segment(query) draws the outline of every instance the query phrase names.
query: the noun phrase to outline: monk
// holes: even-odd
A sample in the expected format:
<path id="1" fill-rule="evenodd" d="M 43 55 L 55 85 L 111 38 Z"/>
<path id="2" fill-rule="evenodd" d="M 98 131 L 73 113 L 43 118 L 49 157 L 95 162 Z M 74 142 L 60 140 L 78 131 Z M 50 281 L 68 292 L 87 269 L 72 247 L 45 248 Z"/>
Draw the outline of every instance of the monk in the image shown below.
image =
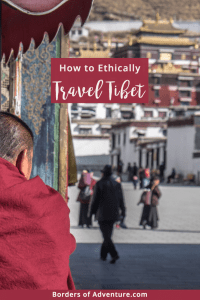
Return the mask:
<path id="1" fill-rule="evenodd" d="M 0 289 L 16 289 L 71 290 L 75 289 L 69 266 L 69 256 L 75 249 L 75 239 L 70 233 L 69 208 L 60 194 L 52 188 L 48 186 L 37 176 L 31 180 L 30 177 L 32 167 L 33 149 L 33 135 L 29 127 L 20 118 L 8 113 L 0 112 Z"/>

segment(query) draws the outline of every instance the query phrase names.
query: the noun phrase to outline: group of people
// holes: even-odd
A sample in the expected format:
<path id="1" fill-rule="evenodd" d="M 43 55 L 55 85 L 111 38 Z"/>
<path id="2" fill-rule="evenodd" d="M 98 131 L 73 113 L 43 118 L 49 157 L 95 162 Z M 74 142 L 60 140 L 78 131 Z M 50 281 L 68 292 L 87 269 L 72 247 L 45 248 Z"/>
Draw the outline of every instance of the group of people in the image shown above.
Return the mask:
<path id="1" fill-rule="evenodd" d="M 58 289 L 71 290 L 75 289 L 69 266 L 69 256 L 75 249 L 76 245 L 75 238 L 70 233 L 69 209 L 67 204 L 59 193 L 44 183 L 38 176 L 30 180 L 33 155 L 33 134 L 30 128 L 19 118 L 11 114 L 0 112 L 0 223 L 0 254 L 1 258 L 0 278 L 0 289 Z M 93 170 L 83 170 L 79 184 L 80 192 L 78 198 L 80 202 L 80 212 L 79 225 L 90 227 L 92 214 L 98 222 L 103 238 L 100 254 L 100 260 L 105 261 L 109 253 L 111 257 L 110 263 L 113 264 L 119 259 L 119 255 L 112 240 L 112 235 L 114 224 L 125 217 L 126 210 L 119 176 L 113 177 L 111 165 L 106 165 L 102 171 L 102 177 L 97 183 L 93 177 Z M 144 206 L 141 223 L 144 227 L 149 224 L 153 229 L 157 226 L 156 222 L 158 218 L 156 206 L 161 194 L 158 187 L 159 181 L 156 177 L 148 187 L 151 192 L 151 200 L 149 204 L 143 200 Z"/>
<path id="2" fill-rule="evenodd" d="M 113 230 L 114 224 L 120 220 L 124 220 L 126 211 L 124 203 L 121 181 L 119 176 L 114 176 L 110 165 L 106 165 L 102 171 L 101 169 L 102 177 L 97 183 L 93 176 L 93 170 L 83 170 L 79 182 L 78 187 L 80 191 L 77 199 L 80 203 L 79 226 L 84 227 L 85 224 L 89 229 L 92 224 L 92 215 L 95 214 L 95 220 L 97 220 L 104 240 L 101 249 L 100 256 L 101 260 L 105 261 L 109 252 L 112 258 L 110 263 L 115 263 L 119 256 L 111 239 Z M 160 182 L 159 177 L 153 176 L 150 179 L 150 171 L 140 168 L 139 171 L 135 162 L 131 170 L 131 175 L 135 189 L 136 189 L 138 178 L 138 172 L 142 180 L 146 179 L 145 183 L 145 189 L 138 204 L 143 203 L 144 205 L 140 222 L 144 229 L 148 226 L 150 226 L 152 230 L 158 227 L 158 213 L 157 209 L 158 201 L 161 196 L 160 190 L 158 186 Z M 144 175 L 140 174 L 144 171 Z"/>
<path id="3" fill-rule="evenodd" d="M 130 163 L 128 163 L 127 171 L 128 173 L 128 180 L 133 182 L 134 189 L 137 189 L 137 185 L 139 181 L 140 189 L 142 189 L 150 183 L 150 169 L 148 168 L 142 168 L 141 166 L 139 169 L 135 162 L 134 163 L 132 167 Z"/>

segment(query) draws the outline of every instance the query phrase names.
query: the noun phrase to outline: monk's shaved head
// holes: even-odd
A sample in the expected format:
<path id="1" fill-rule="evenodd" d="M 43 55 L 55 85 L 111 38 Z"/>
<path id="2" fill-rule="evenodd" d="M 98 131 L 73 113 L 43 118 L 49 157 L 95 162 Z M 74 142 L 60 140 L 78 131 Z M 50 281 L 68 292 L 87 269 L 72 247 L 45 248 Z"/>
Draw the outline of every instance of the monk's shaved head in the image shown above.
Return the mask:
<path id="1" fill-rule="evenodd" d="M 23 150 L 28 149 L 28 151 L 33 149 L 33 134 L 31 130 L 26 124 L 26 123 L 16 116 L 9 113 L 4 112 L 0 112 L 0 156 L 10 162 L 14 161 L 16 158 Z"/>

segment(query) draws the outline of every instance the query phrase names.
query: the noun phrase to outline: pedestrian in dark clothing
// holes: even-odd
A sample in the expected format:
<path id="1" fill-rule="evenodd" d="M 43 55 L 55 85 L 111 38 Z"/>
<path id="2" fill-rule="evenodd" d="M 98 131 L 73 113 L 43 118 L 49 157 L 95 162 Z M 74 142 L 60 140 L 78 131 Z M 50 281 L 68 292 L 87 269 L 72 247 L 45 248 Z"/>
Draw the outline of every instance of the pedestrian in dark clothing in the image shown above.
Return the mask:
<path id="1" fill-rule="evenodd" d="M 90 208 L 90 215 L 95 214 L 96 220 L 98 220 L 99 225 L 104 239 L 101 249 L 100 256 L 101 260 L 105 261 L 109 252 L 112 258 L 110 263 L 114 264 L 119 257 L 111 238 L 113 230 L 113 226 L 116 221 L 118 221 L 120 216 L 119 212 L 121 209 L 121 216 L 125 217 L 125 209 L 122 191 L 121 186 L 112 176 L 112 169 L 110 165 L 106 165 L 102 171 L 103 175 L 101 179 L 97 182 L 95 186 L 94 193 Z"/>
<path id="2" fill-rule="evenodd" d="M 88 170 L 89 171 L 85 170 L 82 173 L 78 186 L 79 189 L 81 190 L 78 196 L 77 201 L 81 202 L 80 203 L 79 223 L 79 227 L 80 226 L 84 227 L 85 224 L 89 229 L 92 224 L 91 216 L 88 216 L 89 203 L 90 203 L 92 195 L 93 195 L 93 190 L 96 183 L 95 179 L 93 177 L 93 172 Z M 89 185 L 90 195 L 87 200 L 85 199 L 84 201 L 81 197 L 81 191 Z"/>
<path id="3" fill-rule="evenodd" d="M 145 177 L 145 175 L 144 170 L 141 166 L 138 173 L 139 173 L 140 187 L 140 189 L 143 189 L 143 182 L 144 184 L 143 180 Z"/>
<path id="4" fill-rule="evenodd" d="M 151 205 L 150 206 L 151 202 L 151 190 L 149 189 L 145 189 L 144 193 L 143 191 L 140 201 L 136 204 L 139 205 L 141 203 L 143 203 L 144 204 L 142 212 L 141 219 L 139 225 L 143 226 L 144 229 L 146 229 L 146 225 L 149 225 L 149 216 Z M 142 197 L 145 197 L 145 199 L 142 199 Z"/>
<path id="5" fill-rule="evenodd" d="M 128 181 L 132 181 L 132 168 L 130 163 L 129 162 L 127 167 L 128 177 Z"/>
<path id="6" fill-rule="evenodd" d="M 164 163 L 163 161 L 159 168 L 160 174 L 160 182 L 163 182 L 164 180 L 164 172 L 165 168 Z"/>
<path id="7" fill-rule="evenodd" d="M 158 220 L 159 220 L 157 207 L 159 199 L 161 196 L 161 192 L 158 186 L 160 182 L 159 178 L 157 177 L 154 178 L 154 179 L 146 188 L 151 190 L 151 201 L 150 208 L 148 208 L 149 212 L 147 224 L 148 225 L 152 228 L 150 229 L 154 229 L 158 227 Z M 140 223 L 140 225 L 143 225 L 141 222 Z M 147 211 L 146 212 L 147 214 Z M 142 222 L 142 219 L 141 220 Z"/>
<path id="8" fill-rule="evenodd" d="M 136 164 L 137 163 L 134 163 L 132 171 L 132 177 L 134 188 L 135 190 L 137 188 L 138 178 L 138 168 Z"/>
<path id="9" fill-rule="evenodd" d="M 117 175 L 120 176 L 120 179 L 123 171 L 123 162 L 120 160 L 117 167 Z"/>
<path id="10" fill-rule="evenodd" d="M 174 179 L 176 174 L 176 172 L 174 168 L 173 167 L 172 172 L 170 176 L 168 176 L 168 180 L 167 183 L 170 183 L 172 178 L 173 179 Z"/>

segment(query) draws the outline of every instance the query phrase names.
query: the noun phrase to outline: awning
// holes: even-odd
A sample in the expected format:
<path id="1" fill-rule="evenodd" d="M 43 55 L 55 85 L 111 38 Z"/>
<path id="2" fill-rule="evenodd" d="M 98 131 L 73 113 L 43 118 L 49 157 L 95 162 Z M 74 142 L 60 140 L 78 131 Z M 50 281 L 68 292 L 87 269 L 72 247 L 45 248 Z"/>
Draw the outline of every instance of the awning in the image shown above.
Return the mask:
<path id="1" fill-rule="evenodd" d="M 134 132 L 140 133 L 141 134 L 145 134 L 146 133 L 146 129 L 148 128 L 141 128 L 137 127 L 139 128 L 135 128 Z"/>
<path id="2" fill-rule="evenodd" d="M 11 50 L 13 48 L 15 57 L 18 53 L 20 41 L 23 45 L 23 52 L 27 52 L 32 38 L 35 42 L 35 47 L 39 46 L 43 39 L 44 34 L 48 32 L 50 43 L 55 36 L 59 26 L 62 22 L 65 32 L 69 32 L 77 16 L 81 16 L 82 24 L 83 25 L 89 14 L 92 3 L 93 0 L 12 0 L 14 1 L 6 0 L 2 0 L 2 53 L 6 55 L 6 61 L 9 58 Z"/>
<path id="3" fill-rule="evenodd" d="M 78 125 L 79 128 L 84 129 L 92 129 L 92 126 L 88 125 Z"/>
<path id="4" fill-rule="evenodd" d="M 180 97 L 180 101 L 183 102 L 191 102 L 192 100 L 192 98 L 190 97 Z"/>
<path id="5" fill-rule="evenodd" d="M 113 150 L 112 150 L 110 154 L 113 156 L 121 154 L 120 153 L 120 149 L 115 149 Z"/>
<path id="6" fill-rule="evenodd" d="M 107 129 L 111 129 L 112 126 L 110 125 L 104 124 L 99 126 L 101 126 L 101 128 Z"/>

